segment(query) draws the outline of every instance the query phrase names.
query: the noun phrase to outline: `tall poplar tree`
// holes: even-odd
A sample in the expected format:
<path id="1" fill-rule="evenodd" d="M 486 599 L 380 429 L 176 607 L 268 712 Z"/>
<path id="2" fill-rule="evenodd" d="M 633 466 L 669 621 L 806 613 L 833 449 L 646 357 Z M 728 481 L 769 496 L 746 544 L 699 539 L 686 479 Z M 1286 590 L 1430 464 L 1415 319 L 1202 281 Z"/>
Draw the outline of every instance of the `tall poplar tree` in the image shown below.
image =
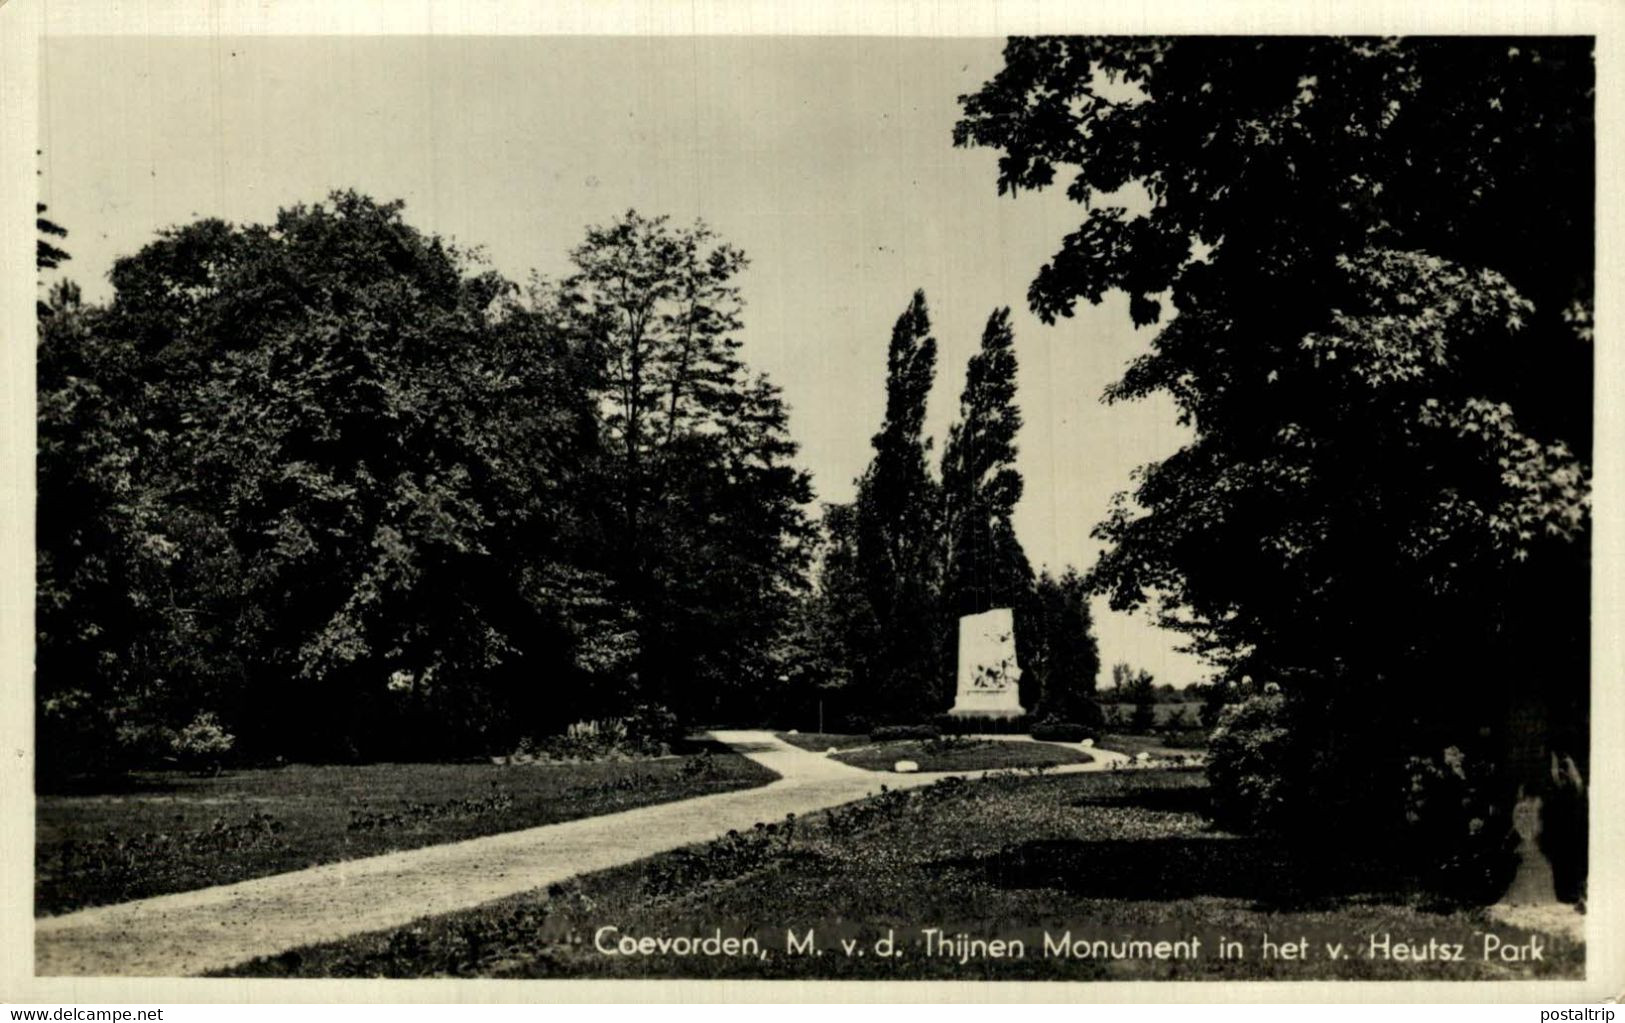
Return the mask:
<path id="1" fill-rule="evenodd" d="M 1033 572 L 1010 523 L 1024 483 L 1015 465 L 1021 416 L 1016 404 L 1016 363 L 1008 308 L 1000 308 L 988 317 L 979 351 L 969 359 L 958 421 L 951 426 L 942 461 L 944 594 L 946 608 L 955 616 L 1022 604 L 1031 596 Z"/>
<path id="2" fill-rule="evenodd" d="M 923 291 L 918 291 L 894 326 L 888 350 L 885 419 L 874 439 L 875 456 L 859 481 L 855 509 L 856 550 L 865 593 L 879 627 L 874 651 L 863 660 L 878 716 L 904 720 L 936 709 L 943 687 L 936 653 L 942 641 L 938 619 L 939 566 L 938 562 L 939 488 L 929 472 L 930 440 L 923 435 L 926 407 L 935 372 L 937 348 Z"/>

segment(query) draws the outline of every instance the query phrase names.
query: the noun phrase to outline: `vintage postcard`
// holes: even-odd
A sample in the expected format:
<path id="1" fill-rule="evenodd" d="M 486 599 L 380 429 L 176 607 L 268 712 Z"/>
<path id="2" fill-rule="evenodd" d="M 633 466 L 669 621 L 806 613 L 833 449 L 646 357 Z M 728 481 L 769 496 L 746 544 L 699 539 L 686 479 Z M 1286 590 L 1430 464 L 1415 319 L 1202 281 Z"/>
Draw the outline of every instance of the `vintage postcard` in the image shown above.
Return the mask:
<path id="1" fill-rule="evenodd" d="M 1443 9 L 1289 23 L 1148 6 L 1139 20 L 904 3 L 863 14 L 645 4 L 569 15 L 525 5 L 452 5 L 431 17 L 381 5 L 154 7 L 143 16 L 7 5 L 6 155 L 17 222 L 7 274 L 8 664 L 6 997 L 208 1000 L 908 999 L 1601 1001 L 1621 984 L 1619 809 L 1618 332 L 1607 316 L 1619 39 L 1602 7 Z"/>

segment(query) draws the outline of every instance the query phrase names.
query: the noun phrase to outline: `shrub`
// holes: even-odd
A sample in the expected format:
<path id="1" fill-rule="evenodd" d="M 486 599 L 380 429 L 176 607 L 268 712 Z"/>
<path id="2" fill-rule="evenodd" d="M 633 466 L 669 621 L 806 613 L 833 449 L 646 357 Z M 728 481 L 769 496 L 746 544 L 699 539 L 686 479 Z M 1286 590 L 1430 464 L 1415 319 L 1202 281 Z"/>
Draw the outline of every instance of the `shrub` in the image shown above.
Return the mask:
<path id="1" fill-rule="evenodd" d="M 1199 712 L 1199 723 L 1204 730 L 1210 730 L 1216 727 L 1225 708 L 1234 698 L 1234 687 L 1227 683 L 1218 681 L 1199 685 L 1195 688 L 1202 698 L 1202 706 Z"/>
<path id="2" fill-rule="evenodd" d="M 625 717 L 580 721 L 569 726 L 563 735 L 521 740 L 515 757 L 560 761 L 587 761 L 632 759 L 667 755 L 682 733 L 678 718 L 666 708 L 657 704 L 639 704 Z"/>
<path id="3" fill-rule="evenodd" d="M 1186 707 L 1180 706 L 1167 716 L 1158 728 L 1163 731 L 1169 733 L 1178 733 L 1191 730 L 1196 727 L 1196 722 Z"/>
<path id="4" fill-rule="evenodd" d="M 1227 707 L 1209 741 L 1208 775 L 1213 816 L 1221 826 L 1246 832 L 1279 825 L 1288 807 L 1288 762 L 1294 753 L 1286 700 L 1280 693 L 1266 693 Z"/>
<path id="5" fill-rule="evenodd" d="M 212 712 L 199 712 L 191 722 L 176 733 L 171 743 L 172 750 L 178 762 L 184 767 L 197 772 L 215 773 L 219 771 L 226 756 L 231 752 L 235 742 L 234 736 L 224 730 Z"/>
<path id="6" fill-rule="evenodd" d="M 1141 701 L 1135 703 L 1129 725 L 1130 730 L 1137 734 L 1144 734 L 1153 731 L 1156 725 L 1156 717 L 1155 706 L 1153 702 Z"/>
<path id="7" fill-rule="evenodd" d="M 847 714 L 845 715 L 831 715 L 825 723 L 826 731 L 855 735 L 868 734 L 875 725 L 871 717 L 860 714 Z"/>
<path id="8" fill-rule="evenodd" d="M 1454 745 L 1433 756 L 1408 758 L 1405 816 L 1409 834 L 1405 847 L 1415 858 L 1421 879 L 1440 895 L 1475 903 L 1492 902 L 1505 891 L 1517 868 L 1517 838 L 1511 813 L 1516 794 L 1487 760 L 1470 757 Z"/>
<path id="9" fill-rule="evenodd" d="M 870 738 L 875 741 L 918 740 L 938 739 L 942 733 L 937 726 L 929 724 L 917 724 L 915 725 L 891 725 L 874 728 L 870 733 Z"/>
<path id="10" fill-rule="evenodd" d="M 1163 732 L 1159 740 L 1161 746 L 1177 749 L 1203 749 L 1208 745 L 1210 732 L 1200 728 L 1188 728 L 1183 730 Z"/>
<path id="11" fill-rule="evenodd" d="M 721 773 L 709 749 L 702 749 L 697 755 L 687 759 L 680 768 L 679 775 L 683 780 L 692 781 L 713 779 L 719 777 Z"/>
<path id="12" fill-rule="evenodd" d="M 663 705 L 652 703 L 642 703 L 633 707 L 631 713 L 623 720 L 626 743 L 635 751 L 647 755 L 663 755 L 670 752 L 671 748 L 681 737 L 681 726 L 677 715 Z"/>
<path id="13" fill-rule="evenodd" d="M 1032 726 L 1030 734 L 1035 740 L 1074 743 L 1095 738 L 1096 732 L 1077 722 L 1062 721 L 1052 718 L 1047 718 Z"/>
<path id="14" fill-rule="evenodd" d="M 117 741 L 119 762 L 128 767 L 153 767 L 172 766 L 179 758 L 176 747 L 179 736 L 175 730 L 160 724 L 148 722 L 125 721 L 116 725 L 115 736 Z"/>
<path id="15" fill-rule="evenodd" d="M 1584 779 L 1572 757 L 1553 753 L 1551 760 L 1551 785 L 1543 794 L 1541 809 L 1539 847 L 1551 862 L 1557 896 L 1562 902 L 1581 903 L 1585 900 L 1588 868 L 1588 796 Z"/>
<path id="16" fill-rule="evenodd" d="M 1100 704 L 1092 699 L 1081 699 L 1074 702 L 1073 713 L 1070 719 L 1091 730 L 1093 735 L 1097 735 L 1104 730 L 1106 720 L 1104 711 Z"/>
<path id="17" fill-rule="evenodd" d="M 987 718 L 963 717 L 946 714 L 941 714 L 932 719 L 932 723 L 942 734 L 959 735 L 994 734 L 1024 734 L 1028 732 L 1032 723 L 1030 715 L 1024 715 L 1008 718 Z"/>
<path id="18" fill-rule="evenodd" d="M 519 753 L 523 754 L 534 748 L 539 759 L 562 761 L 589 761 L 625 757 L 628 752 L 625 726 L 616 718 L 599 721 L 581 721 L 570 725 L 564 734 L 546 737 L 533 743 L 522 741 Z"/>
<path id="19" fill-rule="evenodd" d="M 975 749 L 985 745 L 985 742 L 968 736 L 949 735 L 925 740 L 921 745 L 925 752 L 932 755 L 943 755 Z"/>

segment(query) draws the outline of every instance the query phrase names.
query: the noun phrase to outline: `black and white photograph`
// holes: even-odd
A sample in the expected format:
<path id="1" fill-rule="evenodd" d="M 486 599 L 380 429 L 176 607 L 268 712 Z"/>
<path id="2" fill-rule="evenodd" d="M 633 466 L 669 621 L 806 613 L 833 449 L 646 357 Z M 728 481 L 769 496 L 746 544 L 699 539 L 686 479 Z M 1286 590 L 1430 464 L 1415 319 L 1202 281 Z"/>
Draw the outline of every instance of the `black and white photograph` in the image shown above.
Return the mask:
<path id="1" fill-rule="evenodd" d="M 6 823 L 29 860 L 7 863 L 28 948 L 9 951 L 36 983 L 109 979 L 598 981 L 639 981 L 772 982 L 979 982 L 983 997 L 1113 998 L 1104 982 L 1256 983 L 1335 982 L 1349 1001 L 1376 982 L 1446 982 L 1452 996 L 1512 1001 L 1618 976 L 1617 893 L 1605 884 L 1617 773 L 1617 625 L 1593 482 L 1609 441 L 1598 327 L 1599 35 L 1567 24 L 1412 31 L 1055 31 L 705 32 L 372 32 L 359 20 L 305 32 L 46 31 L 39 38 L 29 177 L 33 349 L 15 355 L 18 561 L 17 730 Z"/>

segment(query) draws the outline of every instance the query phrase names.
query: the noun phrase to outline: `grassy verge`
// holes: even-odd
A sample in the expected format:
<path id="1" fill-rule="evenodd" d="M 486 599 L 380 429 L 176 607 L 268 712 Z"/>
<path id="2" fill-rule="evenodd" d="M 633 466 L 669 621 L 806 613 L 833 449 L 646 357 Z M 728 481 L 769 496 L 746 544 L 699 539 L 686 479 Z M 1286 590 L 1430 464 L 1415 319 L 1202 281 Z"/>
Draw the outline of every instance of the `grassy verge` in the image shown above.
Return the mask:
<path id="1" fill-rule="evenodd" d="M 823 733 L 814 732 L 793 734 L 785 732 L 778 732 L 777 737 L 790 744 L 802 749 L 820 753 L 825 752 L 832 747 L 841 750 L 866 745 L 870 745 L 872 741 L 867 734 Z"/>
<path id="2" fill-rule="evenodd" d="M 1538 962 L 1482 957 L 1484 931 L 1514 947 L 1528 942 L 1528 932 L 1492 923 L 1477 909 L 1429 909 L 1374 858 L 1294 852 L 1275 842 L 1215 832 L 1201 814 L 1206 797 L 1200 773 L 1171 770 L 957 780 L 879 797 L 583 877 L 578 881 L 387 931 L 284 953 L 229 972 L 249 976 L 723 977 L 777 979 L 1500 979 L 1583 975 L 1584 945 L 1542 936 Z M 1185 958 L 1045 955 L 1045 932 L 1051 941 L 1200 940 L 1199 953 Z M 756 940 L 737 954 L 604 954 L 600 944 L 713 933 L 725 937 Z M 1023 957 L 928 955 L 931 927 L 950 935 L 1025 941 Z M 1463 943 L 1463 959 L 1398 959 L 1393 949 L 1426 946 Z M 875 943 L 890 931 L 902 955 L 882 956 Z M 1240 942 L 1241 954 L 1221 958 L 1219 940 Z M 1281 950 L 1302 940 L 1303 958 L 1285 958 Z M 1326 943 L 1342 943 L 1344 957 L 1331 959 Z M 818 954 L 798 944 L 811 931 Z"/>
<path id="3" fill-rule="evenodd" d="M 898 760 L 915 760 L 922 772 L 1027 768 L 1089 762 L 1093 759 L 1080 749 L 1045 743 L 970 739 L 951 742 L 903 740 L 874 744 L 831 755 L 831 759 L 870 770 L 891 772 Z"/>
<path id="4" fill-rule="evenodd" d="M 1205 743 L 1187 745 L 1183 743 L 1170 744 L 1168 737 L 1154 734 L 1150 735 L 1112 733 L 1101 736 L 1095 744 L 1099 748 L 1132 756 L 1144 752 L 1158 758 L 1173 758 L 1186 757 L 1205 753 Z"/>
<path id="5" fill-rule="evenodd" d="M 426 846 L 768 783 L 777 775 L 716 743 L 692 743 L 677 756 L 646 761 L 540 765 L 443 764 L 295 765 L 273 769 L 236 771 L 206 779 L 169 771 L 134 776 L 122 792 L 40 796 L 36 801 L 35 913 L 44 914 L 239 881 L 319 864 Z"/>
<path id="6" fill-rule="evenodd" d="M 875 742 L 866 735 L 835 733 L 777 733 L 781 739 L 800 748 L 821 753 L 833 748 L 839 751 L 831 758 L 865 769 L 890 772 L 897 760 L 914 760 L 922 771 L 964 771 L 1030 767 L 1089 762 L 1092 758 L 1079 749 L 1041 743 L 1010 742 L 977 739 L 932 741 L 902 740 Z"/>

